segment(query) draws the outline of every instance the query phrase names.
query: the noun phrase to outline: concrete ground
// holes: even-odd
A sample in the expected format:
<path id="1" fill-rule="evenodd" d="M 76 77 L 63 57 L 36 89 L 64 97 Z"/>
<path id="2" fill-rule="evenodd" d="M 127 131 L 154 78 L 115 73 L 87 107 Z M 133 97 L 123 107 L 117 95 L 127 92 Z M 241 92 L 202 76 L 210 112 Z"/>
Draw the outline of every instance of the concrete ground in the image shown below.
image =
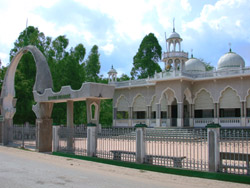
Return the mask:
<path id="1" fill-rule="evenodd" d="M 187 177 L 146 171 L 115 166 L 81 160 L 67 158 L 40 153 L 28 151 L 7 147 L 0 146 L 0 188 L 37 188 L 44 187 L 48 188 L 51 187 L 55 188 L 59 187 L 76 188 L 106 188 L 162 188 L 203 188 L 207 187 L 214 188 L 243 188 L 250 187 L 250 185 L 241 184 L 197 178 Z"/>

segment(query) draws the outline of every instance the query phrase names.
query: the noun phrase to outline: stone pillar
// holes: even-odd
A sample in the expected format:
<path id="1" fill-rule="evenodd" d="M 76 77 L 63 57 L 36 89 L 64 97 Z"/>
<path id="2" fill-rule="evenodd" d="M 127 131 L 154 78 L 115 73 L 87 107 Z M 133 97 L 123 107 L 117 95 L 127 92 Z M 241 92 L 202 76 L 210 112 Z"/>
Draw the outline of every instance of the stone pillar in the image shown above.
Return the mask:
<path id="1" fill-rule="evenodd" d="M 52 119 L 48 119 L 42 118 L 44 119 L 36 119 L 36 133 L 37 137 L 36 140 L 36 150 L 39 152 L 51 152 L 52 150 L 52 124 L 53 120 Z"/>
<path id="2" fill-rule="evenodd" d="M 161 104 L 156 104 L 156 127 L 160 127 L 161 125 Z"/>
<path id="3" fill-rule="evenodd" d="M 194 127 L 194 106 L 195 108 L 194 104 L 189 104 L 189 109 L 190 113 L 189 111 L 190 117 L 189 116 L 190 127 Z"/>
<path id="4" fill-rule="evenodd" d="M 183 127 L 183 103 L 181 102 L 182 103 L 177 103 L 177 127 L 181 127 L 179 128 Z"/>
<path id="5" fill-rule="evenodd" d="M 219 109 L 219 103 L 214 103 L 214 123 L 219 123 L 219 111 L 220 107 Z"/>
<path id="6" fill-rule="evenodd" d="M 7 145 L 11 142 L 13 141 L 13 130 L 12 132 L 13 126 L 13 120 L 12 118 L 10 119 L 4 119 L 4 121 L 2 123 L 2 143 L 3 145 Z"/>
<path id="7" fill-rule="evenodd" d="M 148 127 L 144 124 L 138 124 L 134 127 L 136 127 L 136 162 L 139 163 L 144 163 L 146 158 L 146 150 L 145 133 L 145 128 Z"/>
<path id="8" fill-rule="evenodd" d="M 97 142 L 97 128 L 95 124 L 91 123 L 87 124 L 87 155 L 91 157 L 95 157 L 96 156 Z"/>
<path id="9" fill-rule="evenodd" d="M 72 151 L 73 146 L 73 142 L 74 126 L 74 121 L 73 123 L 74 116 L 73 118 L 74 112 L 74 106 L 73 101 L 69 100 L 68 102 L 67 100 L 67 126 L 68 130 L 67 145 L 67 150 L 68 152 Z"/>
<path id="10" fill-rule="evenodd" d="M 116 126 L 117 114 L 117 108 L 115 106 L 113 109 L 113 126 Z"/>
<path id="11" fill-rule="evenodd" d="M 58 126 L 53 126 L 53 139 L 51 140 L 53 140 L 52 144 L 53 142 L 52 147 L 52 152 L 57 152 L 59 149 L 59 132 L 58 134 L 60 127 Z"/>
<path id="12" fill-rule="evenodd" d="M 35 113 L 37 117 L 36 122 L 36 137 L 37 135 L 36 142 L 36 150 L 40 152 L 51 152 L 52 150 L 52 125 L 53 121 L 50 117 L 53 109 L 53 103 L 37 103 L 37 104 L 32 107 L 32 108 Z"/>
<path id="13" fill-rule="evenodd" d="M 208 146 L 208 160 L 209 172 L 217 172 L 219 171 L 220 159 L 220 148 L 219 144 L 220 140 L 220 127 L 222 127 L 218 124 L 209 124 L 206 126 L 207 130 Z"/>
<path id="14" fill-rule="evenodd" d="M 171 119 L 171 115 L 172 117 L 171 110 L 171 105 L 167 105 L 167 127 L 171 127 L 171 122 L 172 124 Z"/>
<path id="15" fill-rule="evenodd" d="M 246 115 L 245 114 L 246 102 L 241 102 L 241 126 L 244 126 L 245 128 L 246 124 Z"/>
<path id="16" fill-rule="evenodd" d="M 89 98 L 86 100 L 87 112 L 87 123 L 93 123 L 97 125 L 98 127 L 99 123 L 100 107 L 100 99 L 95 99 Z M 94 105 L 95 105 L 95 115 L 94 119 L 92 116 L 91 118 L 91 112 L 92 114 L 91 109 L 92 111 L 91 106 Z"/>
<path id="17" fill-rule="evenodd" d="M 129 107 L 129 115 L 128 122 L 128 126 L 132 127 L 133 125 L 133 107 Z"/>
<path id="18" fill-rule="evenodd" d="M 146 124 L 150 126 L 150 125 L 151 121 L 150 123 L 151 119 L 151 111 L 152 107 L 151 106 L 147 106 L 147 115 L 146 119 L 147 117 Z"/>

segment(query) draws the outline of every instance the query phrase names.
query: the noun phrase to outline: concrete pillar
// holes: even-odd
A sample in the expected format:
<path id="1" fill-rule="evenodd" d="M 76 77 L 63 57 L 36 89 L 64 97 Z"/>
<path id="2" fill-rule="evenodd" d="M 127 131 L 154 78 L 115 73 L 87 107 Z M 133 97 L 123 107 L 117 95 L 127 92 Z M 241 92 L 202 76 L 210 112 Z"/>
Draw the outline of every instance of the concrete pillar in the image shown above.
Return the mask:
<path id="1" fill-rule="evenodd" d="M 150 126 L 150 125 L 151 121 L 150 123 L 151 119 L 151 111 L 152 107 L 151 106 L 147 106 L 147 110 L 146 115 L 147 115 L 146 120 L 146 124 Z"/>
<path id="2" fill-rule="evenodd" d="M 116 126 L 117 114 L 117 108 L 114 107 L 113 110 L 113 126 Z"/>
<path id="3" fill-rule="evenodd" d="M 12 118 L 10 119 L 4 119 L 4 121 L 2 123 L 2 143 L 3 145 L 7 145 L 11 142 L 13 141 L 13 130 L 12 132 L 13 126 L 13 120 Z"/>
<path id="4" fill-rule="evenodd" d="M 67 100 L 67 126 L 68 130 L 67 145 L 67 151 L 70 152 L 72 151 L 73 147 L 73 143 L 74 125 L 73 121 L 74 117 L 73 118 L 74 110 L 73 111 L 74 107 L 73 101 L 69 100 L 68 102 Z"/>
<path id="5" fill-rule="evenodd" d="M 219 123 L 219 110 L 220 108 L 219 103 L 214 103 L 214 123 Z"/>
<path id="6" fill-rule="evenodd" d="M 161 104 L 156 104 L 156 127 L 160 127 L 161 125 Z"/>
<path id="7" fill-rule="evenodd" d="M 128 122 L 128 126 L 132 127 L 133 125 L 133 107 L 129 107 L 129 115 Z"/>
<path id="8" fill-rule="evenodd" d="M 138 124 L 134 127 L 136 127 L 136 162 L 139 163 L 144 163 L 146 158 L 146 150 L 145 133 L 145 128 L 148 127 L 144 124 Z"/>
<path id="9" fill-rule="evenodd" d="M 37 134 L 36 143 L 36 150 L 39 152 L 51 152 L 52 150 L 52 124 L 53 120 L 52 119 L 48 119 L 42 118 L 44 119 L 36 119 L 36 136 Z"/>
<path id="10" fill-rule="evenodd" d="M 183 127 L 183 103 L 181 102 L 182 103 L 177 103 L 177 127 L 181 127 L 179 128 Z"/>
<path id="11" fill-rule="evenodd" d="M 87 114 L 87 123 L 93 123 L 97 125 L 99 125 L 99 121 L 100 109 L 100 99 L 94 99 L 90 98 L 92 99 L 88 99 L 86 100 Z M 92 118 L 91 115 L 91 108 L 92 104 L 94 104 L 96 108 L 95 109 L 95 118 Z"/>
<path id="12" fill-rule="evenodd" d="M 245 103 L 247 102 L 241 102 L 241 126 L 244 126 L 245 128 L 246 124 L 246 120 L 245 111 L 246 106 Z"/>
<path id="13" fill-rule="evenodd" d="M 89 123 L 87 128 L 87 155 L 91 157 L 95 157 L 96 156 L 97 142 L 97 128 L 95 124 Z"/>
<path id="14" fill-rule="evenodd" d="M 171 105 L 167 105 L 167 127 L 171 127 Z"/>
<path id="15" fill-rule="evenodd" d="M 69 128 L 73 128 L 74 126 L 74 121 L 73 123 L 74 117 L 74 106 L 73 101 L 69 100 L 68 102 L 67 100 L 67 127 Z"/>
<path id="16" fill-rule="evenodd" d="M 189 119 L 190 127 L 194 127 L 194 106 L 195 108 L 194 104 L 189 104 L 189 115 L 190 115 Z"/>
<path id="17" fill-rule="evenodd" d="M 59 134 L 58 134 L 60 127 L 58 126 L 53 126 L 53 137 L 52 140 L 53 140 L 52 144 L 53 142 L 52 147 L 52 152 L 57 152 L 59 149 Z"/>
<path id="18" fill-rule="evenodd" d="M 209 124 L 206 126 L 207 130 L 208 146 L 208 161 L 209 171 L 212 172 L 217 172 L 219 171 L 220 159 L 220 144 L 219 146 L 220 138 L 220 127 L 222 127 L 218 124 Z"/>

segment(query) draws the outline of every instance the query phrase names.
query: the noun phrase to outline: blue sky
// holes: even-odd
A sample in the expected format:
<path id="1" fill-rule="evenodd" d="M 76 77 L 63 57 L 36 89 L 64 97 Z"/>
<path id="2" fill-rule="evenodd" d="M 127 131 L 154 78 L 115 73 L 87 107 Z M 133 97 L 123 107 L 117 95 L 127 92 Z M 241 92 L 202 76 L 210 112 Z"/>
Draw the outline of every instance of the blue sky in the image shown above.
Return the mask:
<path id="1" fill-rule="evenodd" d="M 165 37 L 164 32 L 168 35 L 172 32 L 172 21 L 174 17 L 176 30 L 181 36 L 183 40 L 182 45 L 182 49 L 190 54 L 191 48 L 195 57 L 203 59 L 216 67 L 219 58 L 229 50 L 228 42 L 232 44 L 232 50 L 242 56 L 246 62 L 246 66 L 250 66 L 250 0 L 203 0 L 199 1 L 195 0 L 127 0 L 125 1 L 111 0 L 24 0 L 20 1 L 16 0 L 1 0 L 0 5 L 0 17 L 1 21 L 0 38 L 0 57 L 4 65 L 9 64 L 9 53 L 12 48 L 15 41 L 26 26 L 26 21 L 28 17 L 28 24 L 36 27 L 47 36 L 54 38 L 60 35 L 66 35 L 70 42 L 69 47 L 73 47 L 80 43 L 84 44 L 87 51 L 86 58 L 93 44 L 99 46 L 101 66 L 101 73 L 106 77 L 112 64 L 120 76 L 122 73 L 129 74 L 132 67 L 133 57 L 135 55 L 144 36 L 151 32 L 155 34 L 163 50 L 166 51 Z M 163 67 L 163 62 L 158 63 Z"/>

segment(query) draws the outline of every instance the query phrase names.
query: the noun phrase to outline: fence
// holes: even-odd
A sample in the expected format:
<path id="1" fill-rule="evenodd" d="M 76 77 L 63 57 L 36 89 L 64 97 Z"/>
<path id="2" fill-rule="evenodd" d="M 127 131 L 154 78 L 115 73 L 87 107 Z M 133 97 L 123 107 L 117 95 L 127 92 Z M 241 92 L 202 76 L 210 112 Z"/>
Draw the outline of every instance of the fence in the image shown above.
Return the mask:
<path id="1" fill-rule="evenodd" d="M 21 125 L 13 125 L 12 130 L 13 140 L 11 144 L 11 145 L 15 147 L 19 147 L 31 149 L 35 149 L 36 147 L 36 129 L 35 125 L 27 125 L 29 126 Z"/>
<path id="2" fill-rule="evenodd" d="M 151 156 L 152 160 L 152 164 L 156 165 L 172 167 L 178 167 L 197 170 L 206 171 L 208 170 L 208 166 L 207 139 L 207 133 L 206 129 L 146 129 L 146 152 L 148 156 Z"/>
<path id="3" fill-rule="evenodd" d="M 139 127 L 135 128 L 107 128 L 98 131 L 96 127 L 78 128 L 71 129 L 63 127 L 57 127 L 57 132 L 54 136 L 53 140 L 55 144 L 54 151 L 69 152 L 78 155 L 92 156 L 101 158 L 141 163 L 145 163 L 167 167 L 191 169 L 192 170 L 207 171 L 229 173 L 249 175 L 250 143 L 250 129 L 222 129 L 215 127 L 188 129 L 152 128 Z M 53 129 L 56 133 L 55 128 Z"/>
<path id="4" fill-rule="evenodd" d="M 250 170 L 249 166 L 250 158 L 250 129 L 221 129 L 220 132 L 220 170 L 221 172 L 237 174 L 245 174 L 250 175 Z"/>
<path id="5" fill-rule="evenodd" d="M 54 129 L 53 131 L 57 130 L 57 136 L 55 136 L 56 133 L 54 132 L 53 134 L 54 138 L 58 140 L 58 144 L 55 146 L 53 143 L 54 149 L 55 147 L 57 148 L 53 150 L 57 150 L 62 152 L 71 153 L 78 155 L 81 155 L 86 156 L 87 154 L 87 130 L 85 127 L 82 126 L 78 127 L 71 128 L 67 127 L 54 127 Z"/>

